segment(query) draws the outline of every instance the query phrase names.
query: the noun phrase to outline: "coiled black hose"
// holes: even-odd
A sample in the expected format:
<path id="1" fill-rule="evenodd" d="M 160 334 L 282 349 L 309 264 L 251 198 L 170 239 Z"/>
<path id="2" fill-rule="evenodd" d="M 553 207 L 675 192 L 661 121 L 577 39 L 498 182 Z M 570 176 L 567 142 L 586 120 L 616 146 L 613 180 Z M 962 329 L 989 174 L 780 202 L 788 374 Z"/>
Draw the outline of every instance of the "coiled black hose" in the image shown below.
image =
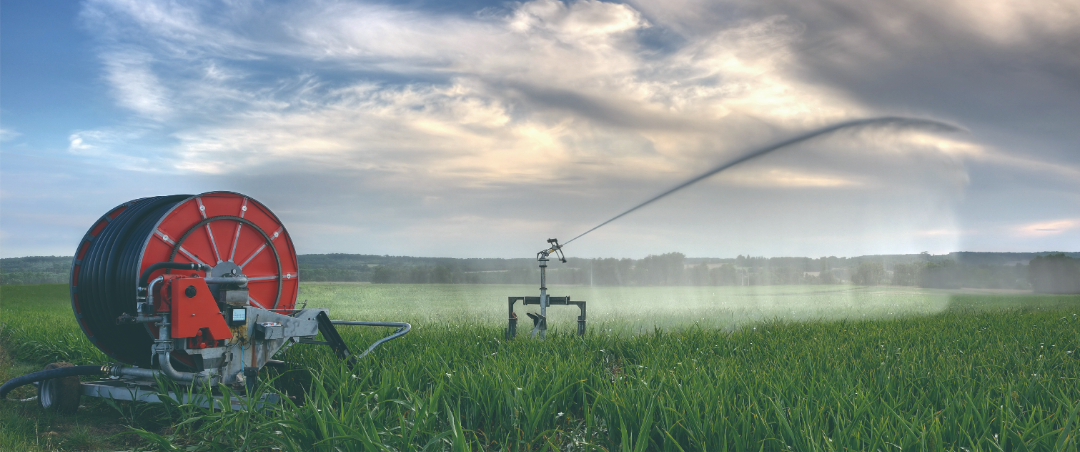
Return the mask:
<path id="1" fill-rule="evenodd" d="M 11 379 L 4 383 L 0 388 L 0 400 L 5 399 L 8 393 L 15 388 L 31 383 L 50 379 L 74 376 L 91 375 L 100 375 L 105 373 L 105 367 L 92 365 L 63 367 L 35 372 Z"/>
<path id="2" fill-rule="evenodd" d="M 121 314 L 134 312 L 136 304 L 136 288 L 139 278 L 140 257 L 157 224 L 171 209 L 192 195 L 175 195 L 145 198 L 129 202 L 124 210 L 114 218 L 95 236 L 87 235 L 90 242 L 82 259 L 78 262 L 79 272 L 72 291 L 73 297 L 77 297 L 79 308 L 76 313 L 87 335 L 98 348 L 117 361 L 148 368 L 152 363 L 151 350 L 154 338 L 148 333 L 145 326 L 137 324 L 117 325 L 116 320 Z"/>

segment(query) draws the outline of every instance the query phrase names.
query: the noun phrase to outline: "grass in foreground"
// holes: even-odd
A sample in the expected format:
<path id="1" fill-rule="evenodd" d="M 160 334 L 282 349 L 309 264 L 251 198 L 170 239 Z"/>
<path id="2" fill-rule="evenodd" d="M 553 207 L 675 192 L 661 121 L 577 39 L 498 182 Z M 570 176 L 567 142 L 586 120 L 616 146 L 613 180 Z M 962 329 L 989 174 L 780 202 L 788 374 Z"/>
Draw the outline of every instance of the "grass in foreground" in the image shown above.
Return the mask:
<path id="1" fill-rule="evenodd" d="M 938 314 L 885 319 L 796 322 L 776 319 L 727 332 L 688 323 L 677 329 L 600 333 L 596 328 L 584 339 L 560 333 L 546 341 L 503 341 L 501 322 L 420 322 L 412 334 L 384 346 L 354 369 L 345 368 L 324 349 L 294 347 L 282 357 L 296 366 L 260 389 L 286 391 L 299 399 L 281 409 L 214 413 L 186 405 L 172 408 L 173 430 L 146 429 L 146 437 L 168 447 L 222 450 L 281 448 L 285 450 L 543 450 L 891 450 L 1075 450 L 1080 400 L 1080 297 L 1016 296 L 953 296 Z M 356 348 L 375 339 L 380 331 L 345 332 Z M 5 346 L 35 340 L 6 327 L 0 336 Z M 8 287 L 4 287 L 3 323 L 12 320 Z M 332 313 L 348 312 L 348 306 L 333 306 L 329 302 L 316 304 L 333 308 Z"/>

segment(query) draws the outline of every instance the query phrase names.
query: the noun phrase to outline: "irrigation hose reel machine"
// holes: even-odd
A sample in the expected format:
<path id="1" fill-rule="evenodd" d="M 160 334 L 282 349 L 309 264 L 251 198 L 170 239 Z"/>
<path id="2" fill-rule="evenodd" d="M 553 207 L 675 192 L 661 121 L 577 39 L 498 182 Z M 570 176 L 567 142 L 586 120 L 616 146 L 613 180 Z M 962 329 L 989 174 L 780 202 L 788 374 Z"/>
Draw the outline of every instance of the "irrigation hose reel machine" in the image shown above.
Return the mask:
<path id="1" fill-rule="evenodd" d="M 174 195 L 138 199 L 117 206 L 94 223 L 77 247 L 70 275 L 71 304 L 77 321 L 89 340 L 116 363 L 100 366 L 74 366 L 64 363 L 50 364 L 45 370 L 13 379 L 0 387 L 0 399 L 14 388 L 31 382 L 38 385 L 38 401 L 44 408 L 73 412 L 81 395 L 127 400 L 158 401 L 155 381 L 162 377 L 184 385 L 220 384 L 249 389 L 264 366 L 284 364 L 272 356 L 296 343 L 329 345 L 339 358 L 354 362 L 382 343 L 406 334 L 412 327 L 407 323 L 330 320 L 327 308 L 296 308 L 299 281 L 297 257 L 291 238 L 279 219 L 266 207 L 250 197 L 230 192 L 212 192 L 199 195 Z M 361 354 L 353 354 L 334 326 L 345 325 L 395 327 L 395 333 L 377 341 Z M 110 378 L 80 383 L 77 375 L 102 375 Z"/>

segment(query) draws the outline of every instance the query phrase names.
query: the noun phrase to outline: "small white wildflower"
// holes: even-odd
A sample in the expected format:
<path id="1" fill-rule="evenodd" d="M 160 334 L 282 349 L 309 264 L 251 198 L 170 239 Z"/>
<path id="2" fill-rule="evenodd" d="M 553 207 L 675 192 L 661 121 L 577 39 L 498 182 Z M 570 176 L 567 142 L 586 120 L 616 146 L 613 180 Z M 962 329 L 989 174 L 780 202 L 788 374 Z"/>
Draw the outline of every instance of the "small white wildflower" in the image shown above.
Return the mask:
<path id="1" fill-rule="evenodd" d="M 444 374 L 449 378 L 451 377 L 451 374 L 449 373 Z"/>
<path id="2" fill-rule="evenodd" d="M 556 417 L 558 418 L 563 416 L 564 414 L 564 412 L 558 412 Z"/>

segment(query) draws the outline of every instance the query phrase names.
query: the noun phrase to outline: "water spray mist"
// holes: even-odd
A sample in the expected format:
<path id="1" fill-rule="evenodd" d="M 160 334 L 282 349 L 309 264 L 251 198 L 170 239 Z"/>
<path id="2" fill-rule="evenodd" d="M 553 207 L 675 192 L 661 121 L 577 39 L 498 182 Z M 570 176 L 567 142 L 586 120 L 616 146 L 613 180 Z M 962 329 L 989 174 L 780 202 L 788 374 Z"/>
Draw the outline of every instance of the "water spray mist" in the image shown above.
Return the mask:
<path id="1" fill-rule="evenodd" d="M 919 129 L 943 132 L 955 132 L 965 130 L 957 126 L 934 120 L 903 117 L 879 117 L 843 122 L 818 129 L 758 149 L 708 170 L 646 200 L 576 236 L 560 245 L 556 239 L 548 239 L 549 246 L 537 254 L 541 275 L 540 297 L 509 297 L 509 326 L 507 330 L 507 338 L 513 338 L 516 334 L 517 318 L 513 311 L 514 302 L 521 300 L 525 304 L 540 304 L 540 315 L 529 313 L 534 323 L 533 336 L 544 337 L 547 329 L 546 315 L 548 306 L 553 299 L 547 295 L 546 278 L 546 269 L 549 255 L 556 254 L 562 262 L 566 262 L 562 252 L 563 247 L 601 227 L 661 199 L 732 167 L 784 148 L 839 131 L 868 127 L 889 127 L 899 129 Z M 585 316 L 585 302 L 571 302 L 569 297 L 560 298 L 561 304 L 578 304 L 581 311 L 579 318 L 579 334 L 584 334 Z"/>

